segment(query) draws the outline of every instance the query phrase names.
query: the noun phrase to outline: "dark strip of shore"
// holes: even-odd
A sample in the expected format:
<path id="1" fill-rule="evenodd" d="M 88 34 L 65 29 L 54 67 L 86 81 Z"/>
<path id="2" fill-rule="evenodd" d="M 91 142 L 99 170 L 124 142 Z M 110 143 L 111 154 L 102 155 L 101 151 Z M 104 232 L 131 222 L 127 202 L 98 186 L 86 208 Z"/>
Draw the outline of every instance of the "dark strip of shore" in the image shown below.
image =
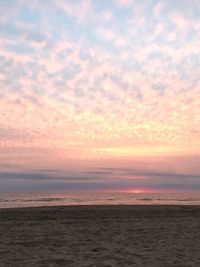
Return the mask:
<path id="1" fill-rule="evenodd" d="M 108 220 L 116 218 L 120 219 L 133 218 L 146 218 L 165 217 L 165 216 L 173 218 L 193 216 L 191 217 L 200 217 L 200 205 L 76 205 L 74 206 L 50 206 L 34 207 L 12 208 L 6 208 L 0 209 L 0 222 L 4 220 L 12 220 L 16 221 L 23 220 L 48 220 L 55 219 L 53 220 L 68 219 L 78 219 L 82 220 L 87 219 L 91 219 L 95 220 L 102 219 L 106 219 Z"/>

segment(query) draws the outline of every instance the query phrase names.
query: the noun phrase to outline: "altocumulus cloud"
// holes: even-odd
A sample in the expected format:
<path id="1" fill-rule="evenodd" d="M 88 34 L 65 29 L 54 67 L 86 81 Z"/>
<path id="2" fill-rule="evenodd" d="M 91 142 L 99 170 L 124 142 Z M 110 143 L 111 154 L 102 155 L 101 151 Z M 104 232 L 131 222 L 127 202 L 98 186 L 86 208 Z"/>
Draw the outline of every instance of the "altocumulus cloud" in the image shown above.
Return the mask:
<path id="1" fill-rule="evenodd" d="M 94 0 L 40 1 L 10 0 L 12 1 L 0 1 L 0 158 L 1 166 L 13 165 L 12 169 L 0 168 L 1 188 L 16 183 L 20 178 L 29 187 L 42 185 L 75 188 L 99 188 L 142 187 L 199 187 L 199 172 L 192 171 L 191 166 L 197 169 L 199 159 L 200 121 L 200 59 L 199 17 L 200 9 L 199 1 L 178 0 L 174 1 L 140 1 L 134 0 L 98 1 Z M 138 165 L 129 169 L 120 169 L 123 160 L 130 160 L 134 157 L 167 156 L 195 155 L 185 167 L 186 159 L 179 169 L 179 162 L 173 170 L 158 166 L 151 170 L 144 170 Z M 111 159 L 119 169 L 109 170 L 97 169 L 81 172 L 79 163 L 94 167 L 92 160 L 104 163 Z M 62 170 L 57 172 L 37 170 L 50 167 Z M 20 172 L 20 165 L 26 170 L 34 170 Z M 70 172 L 63 170 L 73 165 Z"/>

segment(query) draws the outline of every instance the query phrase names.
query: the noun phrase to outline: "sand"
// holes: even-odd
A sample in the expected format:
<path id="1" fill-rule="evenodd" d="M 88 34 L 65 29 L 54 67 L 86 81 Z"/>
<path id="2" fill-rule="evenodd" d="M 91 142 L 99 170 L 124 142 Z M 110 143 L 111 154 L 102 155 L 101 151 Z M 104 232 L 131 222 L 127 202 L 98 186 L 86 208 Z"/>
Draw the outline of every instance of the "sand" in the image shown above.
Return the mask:
<path id="1" fill-rule="evenodd" d="M 128 266 L 169 267 L 187 267 L 192 266 L 196 267 L 200 266 L 200 206 L 78 206 L 76 207 L 46 207 L 38 208 L 0 209 L 0 267 L 7 267 L 13 266 L 20 267 L 45 266 L 90 267 Z"/>

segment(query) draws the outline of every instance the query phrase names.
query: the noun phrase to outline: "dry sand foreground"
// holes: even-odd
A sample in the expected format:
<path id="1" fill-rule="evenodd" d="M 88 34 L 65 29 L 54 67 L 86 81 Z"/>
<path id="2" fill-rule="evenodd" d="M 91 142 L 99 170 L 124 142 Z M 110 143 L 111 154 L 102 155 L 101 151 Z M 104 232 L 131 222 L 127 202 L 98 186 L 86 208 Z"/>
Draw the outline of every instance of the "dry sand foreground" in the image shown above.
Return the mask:
<path id="1" fill-rule="evenodd" d="M 75 207 L 53 207 L 10 209 L 4 209 L 0 210 L 0 267 L 7 267 L 14 266 L 18 267 L 63 266 L 71 267 L 75 266 L 88 267 L 130 266 L 167 267 L 173 266 L 180 267 L 192 266 L 196 267 L 200 266 L 200 206 L 187 206 L 79 206 Z"/>

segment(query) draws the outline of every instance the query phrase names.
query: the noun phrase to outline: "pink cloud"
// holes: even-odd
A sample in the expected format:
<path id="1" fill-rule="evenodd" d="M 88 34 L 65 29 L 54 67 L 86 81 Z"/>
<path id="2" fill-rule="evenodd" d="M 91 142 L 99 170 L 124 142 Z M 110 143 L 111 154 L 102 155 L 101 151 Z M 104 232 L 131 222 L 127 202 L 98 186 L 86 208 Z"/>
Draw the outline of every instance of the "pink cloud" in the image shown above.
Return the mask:
<path id="1" fill-rule="evenodd" d="M 118 0 L 118 4 L 121 6 L 126 7 L 130 6 L 133 2 L 133 0 Z"/>
<path id="2" fill-rule="evenodd" d="M 56 7 L 62 9 L 67 14 L 71 16 L 73 16 L 77 18 L 78 23 L 82 23 L 86 20 L 87 20 L 89 14 L 91 10 L 91 5 L 90 0 L 81 1 L 78 3 L 70 3 L 69 1 L 57 0 L 55 3 Z"/>

